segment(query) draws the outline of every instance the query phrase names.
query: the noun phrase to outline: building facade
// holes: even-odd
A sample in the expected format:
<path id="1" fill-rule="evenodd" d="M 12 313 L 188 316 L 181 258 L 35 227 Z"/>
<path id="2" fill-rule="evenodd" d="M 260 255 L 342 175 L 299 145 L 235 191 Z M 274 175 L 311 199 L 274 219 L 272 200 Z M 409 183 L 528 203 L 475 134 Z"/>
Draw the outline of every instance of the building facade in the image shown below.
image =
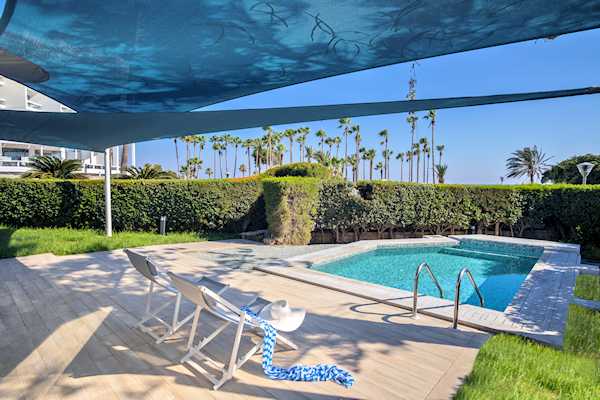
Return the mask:
<path id="1" fill-rule="evenodd" d="M 104 154 L 91 151 L 41 145 L 2 140 L 2 133 L 0 130 L 0 177 L 17 177 L 30 170 L 31 160 L 35 156 L 49 155 L 57 157 L 63 160 L 76 159 L 81 161 L 82 167 L 80 173 L 91 177 L 99 177 L 104 174 Z M 38 112 L 42 111 L 49 112 L 76 112 L 71 109 L 19 83 L 4 77 L 0 76 L 0 109 Z M 122 160 L 123 145 L 112 149 L 111 173 L 116 174 L 122 173 L 120 167 Z M 127 165 L 135 165 L 135 144 L 130 144 L 129 149 L 130 157 Z"/>

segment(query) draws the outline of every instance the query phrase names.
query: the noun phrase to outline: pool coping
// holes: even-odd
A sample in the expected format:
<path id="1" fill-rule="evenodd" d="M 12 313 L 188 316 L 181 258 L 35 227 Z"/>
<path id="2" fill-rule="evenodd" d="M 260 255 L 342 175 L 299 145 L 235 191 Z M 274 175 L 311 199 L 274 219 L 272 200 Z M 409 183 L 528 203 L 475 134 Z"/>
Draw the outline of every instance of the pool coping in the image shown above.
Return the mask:
<path id="1" fill-rule="evenodd" d="M 543 248 L 543 252 L 508 306 L 503 312 L 462 303 L 459 309 L 459 324 L 490 332 L 503 332 L 522 335 L 553 346 L 561 347 L 569 305 L 572 301 L 576 276 L 580 271 L 580 245 L 517 238 L 485 235 L 452 235 L 448 237 L 440 236 L 426 236 L 422 238 L 357 241 L 316 252 L 288 258 L 281 265 L 261 266 L 254 267 L 258 270 L 343 292 L 405 309 L 412 310 L 413 292 L 355 280 L 310 269 L 312 265 L 336 260 L 379 248 L 405 246 L 456 245 L 461 240 L 479 240 Z M 451 321 L 453 317 L 453 301 L 422 295 L 418 296 L 418 313 Z"/>

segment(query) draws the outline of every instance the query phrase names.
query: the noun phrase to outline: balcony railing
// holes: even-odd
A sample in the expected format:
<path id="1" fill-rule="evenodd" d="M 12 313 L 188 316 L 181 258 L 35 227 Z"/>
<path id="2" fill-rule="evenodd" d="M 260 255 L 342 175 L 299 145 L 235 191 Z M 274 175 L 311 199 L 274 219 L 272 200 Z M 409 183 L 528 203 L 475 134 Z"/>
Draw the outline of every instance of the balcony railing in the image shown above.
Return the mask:
<path id="1" fill-rule="evenodd" d="M 32 162 L 28 159 L 12 159 L 8 157 L 0 157 L 0 172 L 7 173 L 21 173 L 29 171 L 31 168 Z M 82 169 L 77 173 L 96 175 L 104 174 L 104 165 L 100 164 L 82 163 Z M 113 173 L 120 173 L 120 168 L 117 166 L 112 166 L 111 171 Z"/>

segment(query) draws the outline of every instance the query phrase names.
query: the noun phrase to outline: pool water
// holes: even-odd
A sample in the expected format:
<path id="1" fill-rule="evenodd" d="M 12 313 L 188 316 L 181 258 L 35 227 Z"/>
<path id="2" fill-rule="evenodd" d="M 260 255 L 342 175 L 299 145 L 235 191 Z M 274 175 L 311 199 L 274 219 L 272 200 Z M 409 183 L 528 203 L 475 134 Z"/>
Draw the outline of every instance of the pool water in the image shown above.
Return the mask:
<path id="1" fill-rule="evenodd" d="M 474 240 L 464 240 L 457 246 L 425 246 L 381 248 L 331 262 L 312 266 L 313 269 L 349 278 L 406 290 L 412 292 L 416 269 L 423 262 L 427 262 L 444 290 L 444 299 L 454 300 L 455 283 L 459 272 L 463 267 L 469 268 L 483 295 L 486 308 L 503 311 L 508 305 L 543 251 L 541 248 L 493 243 Z M 479 300 L 467 277 L 465 277 L 461 289 L 460 303 L 479 305 Z M 439 297 L 439 292 L 426 271 L 422 271 L 419 281 L 419 293 Z"/>

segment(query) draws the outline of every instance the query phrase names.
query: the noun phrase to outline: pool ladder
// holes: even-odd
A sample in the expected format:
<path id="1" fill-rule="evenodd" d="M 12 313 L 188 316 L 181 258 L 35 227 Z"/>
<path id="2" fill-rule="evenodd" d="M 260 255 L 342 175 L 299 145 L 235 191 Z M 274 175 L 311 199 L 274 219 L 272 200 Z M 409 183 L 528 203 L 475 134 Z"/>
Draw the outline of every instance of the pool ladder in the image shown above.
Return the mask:
<path id="1" fill-rule="evenodd" d="M 427 271 L 435 285 L 436 285 L 438 289 L 440 294 L 440 298 L 444 298 L 443 290 L 439 282 L 433 273 L 429 265 L 425 261 L 418 266 L 416 271 L 414 280 L 413 301 L 413 317 L 417 318 L 418 309 L 417 311 L 418 293 L 419 278 L 423 269 L 427 270 Z"/>
<path id="2" fill-rule="evenodd" d="M 469 269 L 467 268 L 462 268 L 459 273 L 456 283 L 455 290 L 454 308 L 453 319 L 453 328 L 457 330 L 458 321 L 460 292 L 461 286 L 462 281 L 465 274 L 466 274 L 475 290 L 480 302 L 481 307 L 484 307 L 484 300 L 482 295 Z"/>
<path id="3" fill-rule="evenodd" d="M 453 328 L 457 330 L 460 301 L 460 293 L 463 277 L 466 275 L 474 288 L 480 302 L 481 307 L 484 307 L 484 301 L 483 296 L 473 277 L 473 275 L 467 267 L 461 269 L 458 275 L 455 288 L 454 308 L 453 319 Z M 430 266 L 425 261 L 418 266 L 415 275 L 413 293 L 413 317 L 417 319 L 418 313 L 418 288 L 420 275 L 423 269 L 427 271 L 438 290 L 441 298 L 444 298 L 443 290 L 439 282 L 435 276 Z"/>

